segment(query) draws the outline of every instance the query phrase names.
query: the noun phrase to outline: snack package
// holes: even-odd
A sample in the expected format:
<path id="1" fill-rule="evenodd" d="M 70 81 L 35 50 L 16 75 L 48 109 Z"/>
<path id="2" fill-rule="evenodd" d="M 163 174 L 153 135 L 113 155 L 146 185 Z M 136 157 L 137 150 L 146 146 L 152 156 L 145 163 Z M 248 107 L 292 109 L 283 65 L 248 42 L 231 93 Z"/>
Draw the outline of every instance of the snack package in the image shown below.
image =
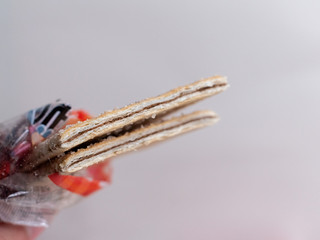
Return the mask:
<path id="1" fill-rule="evenodd" d="M 100 189 L 111 181 L 112 169 L 110 165 L 111 158 L 190 131 L 216 123 L 219 118 L 215 113 L 209 110 L 200 111 L 168 118 L 174 112 L 208 97 L 215 95 L 225 90 L 229 86 L 225 77 L 215 76 L 185 86 L 179 87 L 161 95 L 134 103 L 119 109 L 105 112 L 98 116 L 93 118 L 83 110 L 73 111 L 70 106 L 58 101 L 30 111 L 6 122 L 0 124 L 0 220 L 9 223 L 31 226 L 47 226 L 55 214 L 61 209 L 68 206 Z"/>
<path id="2" fill-rule="evenodd" d="M 0 124 L 0 220 L 6 222 L 23 225 L 36 226 L 48 226 L 50 221 L 57 211 L 79 200 L 81 197 L 89 195 L 99 189 L 106 184 L 110 182 L 111 169 L 108 161 L 90 167 L 69 175 L 63 175 L 58 173 L 54 173 L 47 176 L 37 176 L 37 172 L 21 172 L 20 168 L 26 164 L 27 156 L 31 153 L 33 148 L 67 125 L 90 118 L 89 114 L 84 111 L 72 111 L 70 106 L 61 102 L 56 102 L 30 111 L 13 119 Z"/>

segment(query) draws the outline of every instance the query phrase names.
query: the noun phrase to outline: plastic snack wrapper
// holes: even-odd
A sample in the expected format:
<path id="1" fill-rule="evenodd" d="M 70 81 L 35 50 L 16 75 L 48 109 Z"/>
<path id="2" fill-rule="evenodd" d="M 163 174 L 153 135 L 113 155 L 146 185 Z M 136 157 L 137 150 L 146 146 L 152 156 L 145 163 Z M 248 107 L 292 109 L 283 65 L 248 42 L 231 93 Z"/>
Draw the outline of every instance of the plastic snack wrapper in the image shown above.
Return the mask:
<path id="1" fill-rule="evenodd" d="M 47 176 L 41 176 L 37 175 L 36 171 L 25 172 L 21 171 L 28 160 L 28 156 L 36 145 L 66 126 L 90 118 L 89 114 L 82 110 L 72 111 L 69 105 L 58 101 L 30 111 L 6 122 L 0 123 L 0 221 L 29 226 L 48 226 L 52 218 L 59 210 L 72 204 L 98 190 L 111 181 L 111 172 L 110 159 L 101 163 L 75 173 L 71 175 L 65 175 L 58 173 L 54 173 Z"/>

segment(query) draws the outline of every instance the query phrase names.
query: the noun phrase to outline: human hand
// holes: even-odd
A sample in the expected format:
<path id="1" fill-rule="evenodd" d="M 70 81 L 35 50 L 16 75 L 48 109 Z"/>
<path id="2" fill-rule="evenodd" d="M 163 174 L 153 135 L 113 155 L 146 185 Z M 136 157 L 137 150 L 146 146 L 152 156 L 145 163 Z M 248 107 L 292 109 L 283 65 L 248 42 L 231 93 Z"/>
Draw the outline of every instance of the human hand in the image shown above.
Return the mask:
<path id="1" fill-rule="evenodd" d="M 45 228 L 37 227 L 27 227 L 15 225 L 8 224 L 4 223 L 0 223 L 0 240 L 33 240 L 37 238 L 44 229 Z"/>

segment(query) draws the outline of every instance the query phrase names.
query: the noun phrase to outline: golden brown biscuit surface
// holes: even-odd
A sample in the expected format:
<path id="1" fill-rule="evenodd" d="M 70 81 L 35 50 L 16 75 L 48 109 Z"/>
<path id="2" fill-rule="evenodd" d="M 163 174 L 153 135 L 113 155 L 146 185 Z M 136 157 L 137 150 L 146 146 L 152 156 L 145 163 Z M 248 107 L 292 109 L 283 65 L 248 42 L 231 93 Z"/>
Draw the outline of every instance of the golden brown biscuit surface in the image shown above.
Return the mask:
<path id="1" fill-rule="evenodd" d="M 168 114 L 176 110 L 223 91 L 229 86 L 225 77 L 215 76 L 195 82 L 185 86 L 177 88 L 156 97 L 146 99 L 132 104 L 116 110 L 106 112 L 95 118 L 69 126 L 56 134 L 37 146 L 34 150 L 30 158 L 32 164 L 31 168 L 49 160 L 56 159 L 60 159 L 55 161 L 60 163 L 58 167 L 59 171 L 70 172 L 75 171 L 92 164 L 101 161 L 102 158 L 114 156 L 134 149 L 134 146 L 139 147 L 167 138 L 164 133 L 168 136 L 172 136 L 197 128 L 207 125 L 213 122 L 213 114 L 216 121 L 216 115 L 209 111 L 199 112 L 180 117 L 167 121 L 162 120 Z M 130 139 L 140 133 L 147 133 L 146 129 L 142 131 L 140 125 L 145 125 L 153 131 L 152 136 L 143 137 L 144 140 L 135 145 Z M 113 146 L 114 143 L 124 139 L 130 140 L 121 149 L 115 148 L 110 149 L 109 146 Z M 96 154 L 94 158 L 90 157 L 102 144 L 106 153 Z M 79 156 L 85 152 L 86 157 L 85 161 L 74 160 Z M 176 126 L 169 131 L 167 125 L 174 122 Z M 183 123 L 188 117 L 192 119 L 192 123 Z M 110 139 L 111 135 L 116 140 L 103 140 L 105 137 Z M 153 133 L 158 128 L 162 128 L 161 132 Z M 76 152 L 71 158 L 71 152 Z M 67 155 L 68 157 L 62 156 Z"/>

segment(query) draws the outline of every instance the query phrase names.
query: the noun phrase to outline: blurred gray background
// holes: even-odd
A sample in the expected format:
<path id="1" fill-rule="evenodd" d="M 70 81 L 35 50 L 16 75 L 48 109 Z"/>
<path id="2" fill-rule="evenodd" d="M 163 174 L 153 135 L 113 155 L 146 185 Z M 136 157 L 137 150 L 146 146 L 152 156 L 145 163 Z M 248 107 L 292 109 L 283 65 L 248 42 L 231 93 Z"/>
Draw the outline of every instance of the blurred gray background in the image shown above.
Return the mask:
<path id="1" fill-rule="evenodd" d="M 95 114 L 164 92 L 174 87 L 217 74 L 228 76 L 231 87 L 227 92 L 193 106 L 189 109 L 214 109 L 221 117 L 221 121 L 215 126 L 188 134 L 153 147 L 119 157 L 114 162 L 114 176 L 112 185 L 58 214 L 50 227 L 39 239 L 162 239 L 320 239 L 320 181 L 319 142 L 320 38 L 320 2 L 311 0 L 297 1 L 274 0 L 264 1 L 100 1 L 0 1 L 0 8 L 0 121 L 60 98 L 78 108 L 84 108 Z"/>

